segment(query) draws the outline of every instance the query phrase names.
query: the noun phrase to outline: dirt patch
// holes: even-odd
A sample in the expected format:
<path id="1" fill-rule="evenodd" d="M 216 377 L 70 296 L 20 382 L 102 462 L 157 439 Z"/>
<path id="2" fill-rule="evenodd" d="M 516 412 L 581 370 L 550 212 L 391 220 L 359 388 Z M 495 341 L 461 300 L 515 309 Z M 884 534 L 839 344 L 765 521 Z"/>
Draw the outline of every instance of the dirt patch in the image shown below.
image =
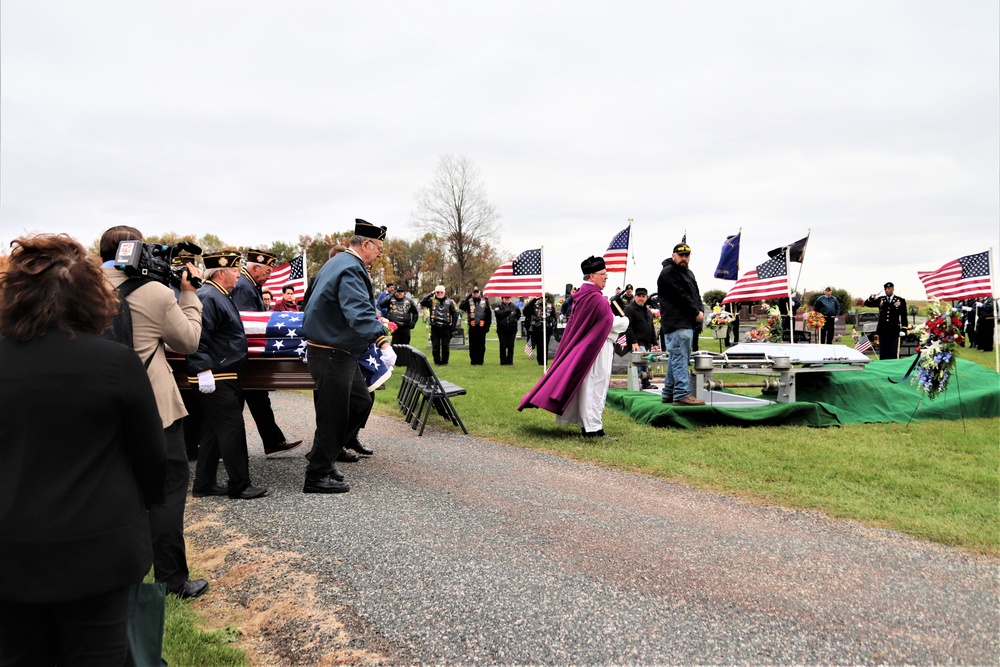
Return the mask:
<path id="1" fill-rule="evenodd" d="M 224 525 L 210 507 L 189 498 L 187 536 L 189 565 L 194 573 L 210 580 L 209 593 L 191 604 L 210 630 L 228 627 L 239 629 L 238 647 L 244 651 L 250 664 L 274 666 L 309 665 L 383 665 L 400 663 L 389 643 L 350 610 L 330 604 L 319 591 L 331 591 L 337 584 L 319 574 L 306 571 L 299 553 L 275 550 L 251 542 L 247 537 Z"/>

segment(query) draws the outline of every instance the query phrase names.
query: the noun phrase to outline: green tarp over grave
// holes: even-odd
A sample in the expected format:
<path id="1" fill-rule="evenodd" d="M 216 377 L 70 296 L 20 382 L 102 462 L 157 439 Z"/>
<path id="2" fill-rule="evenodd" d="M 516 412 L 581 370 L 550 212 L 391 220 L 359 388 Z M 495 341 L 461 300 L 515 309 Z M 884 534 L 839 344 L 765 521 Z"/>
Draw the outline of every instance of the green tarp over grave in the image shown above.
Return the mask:
<path id="1" fill-rule="evenodd" d="M 855 423 L 905 423 L 910 420 L 958 420 L 964 418 L 1000 417 L 1000 374 L 964 360 L 958 359 L 956 377 L 952 378 L 946 391 L 933 400 L 927 399 L 909 379 L 900 381 L 913 361 L 909 359 L 870 362 L 862 371 L 844 371 L 825 373 L 803 373 L 795 375 L 797 403 L 745 408 L 679 407 L 661 403 L 659 394 L 613 389 L 608 393 L 608 405 L 629 415 L 639 423 L 661 427 L 693 428 L 717 425 L 755 426 L 766 425 L 803 425 L 821 427 Z M 890 377 L 900 383 L 890 383 Z"/>

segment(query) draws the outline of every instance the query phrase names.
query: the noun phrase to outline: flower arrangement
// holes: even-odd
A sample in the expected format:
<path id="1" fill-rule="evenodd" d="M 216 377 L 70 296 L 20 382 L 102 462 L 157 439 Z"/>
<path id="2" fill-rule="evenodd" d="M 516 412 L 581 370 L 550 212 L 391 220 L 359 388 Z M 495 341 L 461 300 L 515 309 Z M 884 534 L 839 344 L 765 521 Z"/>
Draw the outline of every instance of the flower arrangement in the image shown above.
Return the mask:
<path id="1" fill-rule="evenodd" d="M 745 339 L 750 342 L 782 342 L 782 326 L 780 312 L 777 307 L 770 307 L 766 304 L 762 304 L 762 307 L 767 309 L 767 320 L 755 329 L 746 332 Z"/>
<path id="2" fill-rule="evenodd" d="M 713 307 L 712 312 L 709 316 L 705 324 L 708 328 L 713 330 L 728 326 L 733 321 L 733 316 L 728 312 L 724 310 L 718 305 Z"/>
<path id="3" fill-rule="evenodd" d="M 805 323 L 807 327 L 815 328 L 818 329 L 823 327 L 826 322 L 826 317 L 817 311 L 811 311 L 808 315 Z"/>
<path id="4" fill-rule="evenodd" d="M 945 307 L 937 299 L 932 299 L 929 304 L 927 321 L 916 329 L 919 339 L 918 353 L 919 357 L 917 363 L 919 374 L 912 379 L 932 400 L 945 390 L 955 367 L 957 347 L 963 344 L 962 328 L 963 324 L 961 316 L 957 309 Z"/>

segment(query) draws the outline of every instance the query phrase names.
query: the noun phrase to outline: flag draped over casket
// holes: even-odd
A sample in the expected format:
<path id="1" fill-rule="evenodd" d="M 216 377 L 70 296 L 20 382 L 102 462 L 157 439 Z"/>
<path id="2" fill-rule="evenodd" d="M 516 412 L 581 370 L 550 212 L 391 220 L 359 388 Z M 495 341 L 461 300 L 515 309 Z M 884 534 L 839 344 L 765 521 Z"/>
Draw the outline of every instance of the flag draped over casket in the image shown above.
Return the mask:
<path id="1" fill-rule="evenodd" d="M 266 311 L 262 312 L 241 312 L 240 314 L 246 333 L 249 357 L 263 357 L 302 358 L 306 350 L 306 341 L 302 332 L 303 312 L 277 312 Z"/>

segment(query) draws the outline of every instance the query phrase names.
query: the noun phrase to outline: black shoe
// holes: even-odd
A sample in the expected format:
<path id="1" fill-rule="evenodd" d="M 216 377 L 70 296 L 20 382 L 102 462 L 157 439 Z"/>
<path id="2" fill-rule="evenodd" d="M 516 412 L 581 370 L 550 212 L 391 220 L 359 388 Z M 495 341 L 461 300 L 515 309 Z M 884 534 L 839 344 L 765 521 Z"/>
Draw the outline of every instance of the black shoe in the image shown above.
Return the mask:
<path id="1" fill-rule="evenodd" d="M 616 441 L 619 439 L 612 436 L 608 435 L 602 429 L 597 431 L 593 432 L 582 431 L 583 438 L 588 439 L 603 439 L 612 441 Z"/>
<path id="2" fill-rule="evenodd" d="M 374 452 L 373 450 L 364 446 L 359 440 L 355 438 L 351 443 L 347 445 L 347 449 L 352 450 L 359 455 L 364 456 L 373 456 Z"/>
<path id="3" fill-rule="evenodd" d="M 348 492 L 350 488 L 349 484 L 342 480 L 338 480 L 329 475 L 320 478 L 312 479 L 307 476 L 303 488 L 303 493 L 341 493 Z"/>
<path id="4" fill-rule="evenodd" d="M 192 492 L 192 497 L 198 498 L 202 497 L 219 496 L 224 496 L 228 495 L 228 489 L 225 487 L 218 484 L 214 484 L 208 487 L 193 487 Z"/>
<path id="5" fill-rule="evenodd" d="M 255 487 L 251 485 L 244 488 L 241 492 L 234 494 L 229 494 L 229 498 L 234 499 L 242 499 L 246 500 L 259 498 L 267 495 L 267 489 L 263 487 Z"/>
<path id="6" fill-rule="evenodd" d="M 199 597 L 206 592 L 209 586 L 208 581 L 201 579 L 196 580 L 188 580 L 180 587 L 176 589 L 168 589 L 167 593 L 171 595 L 175 595 L 182 599 L 191 599 Z"/>
<path id="7" fill-rule="evenodd" d="M 300 440 L 286 441 L 269 448 L 265 447 L 265 453 L 268 458 L 276 454 L 296 448 L 302 444 L 303 440 L 299 439 Z"/>
<path id="8" fill-rule="evenodd" d="M 358 461 L 361 459 L 355 454 L 348 449 L 344 449 L 338 457 L 336 462 L 348 462 L 353 463 Z"/>

